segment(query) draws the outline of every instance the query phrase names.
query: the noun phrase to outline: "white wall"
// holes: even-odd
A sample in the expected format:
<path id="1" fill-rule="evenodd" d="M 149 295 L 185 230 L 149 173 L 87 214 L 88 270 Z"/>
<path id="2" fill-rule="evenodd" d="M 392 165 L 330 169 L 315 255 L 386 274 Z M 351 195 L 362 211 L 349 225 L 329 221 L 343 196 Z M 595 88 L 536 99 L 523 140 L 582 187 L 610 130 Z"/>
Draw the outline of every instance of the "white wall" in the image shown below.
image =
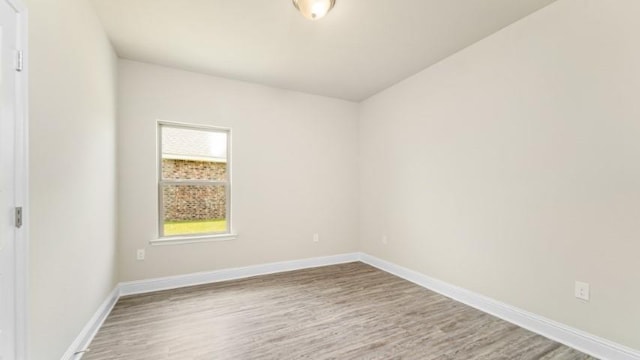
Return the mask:
<path id="1" fill-rule="evenodd" d="M 119 65 L 119 115 L 118 132 L 119 192 L 119 255 L 121 280 L 126 281 L 350 252 L 357 250 L 357 104 L 350 102 L 277 89 L 130 61 L 120 60 Z M 233 222 L 239 236 L 237 240 L 166 246 L 150 246 L 149 241 L 157 238 L 156 123 L 158 119 L 180 122 L 228 127 L 232 129 L 233 151 Z M 137 262 L 135 255 L 138 248 L 146 248 L 146 260 Z M 320 233 L 320 243 L 312 242 L 312 233 Z"/>
<path id="2" fill-rule="evenodd" d="M 640 350 L 640 275 L 638 257 L 640 253 L 640 46 L 640 1 L 561 0 L 364 102 L 361 109 L 360 132 L 360 229 L 361 249 L 371 254 L 533 312 Z M 584 304 L 573 297 L 574 280 L 588 281 L 592 287 L 592 301 Z M 389 235 L 389 245 L 382 245 L 381 235 Z"/>
<path id="3" fill-rule="evenodd" d="M 30 317 L 28 346 L 31 360 L 59 359 L 116 283 L 115 238 L 115 86 L 116 58 L 92 8 L 85 0 L 26 0 L 29 12 L 30 72 L 30 207 L 31 217 L 29 307 Z"/>

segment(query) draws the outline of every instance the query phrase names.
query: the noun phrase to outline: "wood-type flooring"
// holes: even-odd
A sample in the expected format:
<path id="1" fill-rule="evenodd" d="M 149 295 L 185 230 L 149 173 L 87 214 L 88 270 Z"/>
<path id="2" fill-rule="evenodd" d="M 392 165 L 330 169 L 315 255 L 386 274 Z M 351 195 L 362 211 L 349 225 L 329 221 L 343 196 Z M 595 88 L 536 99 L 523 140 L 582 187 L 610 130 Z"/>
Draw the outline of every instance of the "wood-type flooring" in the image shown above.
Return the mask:
<path id="1" fill-rule="evenodd" d="M 248 278 L 121 298 L 97 334 L 82 360 L 163 360 L 328 359 L 418 359 L 433 360 L 474 359 L 584 360 L 592 358 L 577 351 L 360 262 L 350 263 Z"/>

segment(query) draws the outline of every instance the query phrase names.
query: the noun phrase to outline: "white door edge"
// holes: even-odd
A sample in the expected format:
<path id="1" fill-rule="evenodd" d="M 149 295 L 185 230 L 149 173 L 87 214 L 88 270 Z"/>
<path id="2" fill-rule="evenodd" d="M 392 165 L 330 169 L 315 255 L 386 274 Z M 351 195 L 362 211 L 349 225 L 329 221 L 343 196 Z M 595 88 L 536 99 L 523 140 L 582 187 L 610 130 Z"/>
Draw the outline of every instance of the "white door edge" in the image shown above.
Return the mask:
<path id="1" fill-rule="evenodd" d="M 28 316 L 28 264 L 29 242 L 29 207 L 28 184 L 28 63 L 28 23 L 27 8 L 23 0 L 3 0 L 16 11 L 17 19 L 17 49 L 22 51 L 23 66 L 16 78 L 16 118 L 15 141 L 15 192 L 16 206 L 23 206 L 23 225 L 16 233 L 15 254 L 15 329 L 13 329 L 15 336 L 15 344 L 16 360 L 28 360 L 27 336 Z"/>

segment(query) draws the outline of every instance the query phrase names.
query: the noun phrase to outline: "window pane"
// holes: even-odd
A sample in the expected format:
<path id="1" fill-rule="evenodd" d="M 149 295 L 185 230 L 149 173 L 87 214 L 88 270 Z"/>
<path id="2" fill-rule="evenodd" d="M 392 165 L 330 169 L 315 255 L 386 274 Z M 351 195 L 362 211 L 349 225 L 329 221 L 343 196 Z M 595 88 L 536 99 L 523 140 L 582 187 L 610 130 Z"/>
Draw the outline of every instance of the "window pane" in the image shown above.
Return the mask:
<path id="1" fill-rule="evenodd" d="M 213 180 L 224 181 L 227 177 L 227 133 L 203 130 L 188 129 L 162 126 L 162 179 L 180 180 Z"/>
<path id="2" fill-rule="evenodd" d="M 225 181 L 226 179 L 227 167 L 227 162 L 196 161 L 192 160 L 168 159 L 163 157 L 162 164 L 163 179 L 168 180 L 212 180 Z"/>
<path id="3" fill-rule="evenodd" d="M 227 233 L 227 220 L 226 207 L 227 203 L 226 192 L 226 185 L 163 185 L 164 223 L 164 236 L 187 235 L 214 233 Z"/>

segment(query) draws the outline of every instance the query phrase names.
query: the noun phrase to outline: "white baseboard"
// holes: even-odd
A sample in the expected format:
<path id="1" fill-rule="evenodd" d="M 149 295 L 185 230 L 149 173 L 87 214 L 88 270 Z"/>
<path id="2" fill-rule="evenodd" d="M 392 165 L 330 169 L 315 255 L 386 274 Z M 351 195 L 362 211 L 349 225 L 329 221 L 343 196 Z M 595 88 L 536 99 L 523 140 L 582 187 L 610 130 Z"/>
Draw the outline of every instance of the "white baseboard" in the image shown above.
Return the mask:
<path id="1" fill-rule="evenodd" d="M 78 335 L 63 355 L 61 360 L 77 360 L 82 358 L 83 353 L 75 354 L 79 351 L 85 350 L 89 345 L 111 311 L 119 298 L 119 289 L 117 285 L 110 293 Z"/>
<path id="2" fill-rule="evenodd" d="M 430 277 L 417 272 L 361 252 L 360 260 L 365 263 L 426 288 L 487 313 L 558 342 L 600 359 L 607 360 L 640 360 L 640 352 L 622 345 L 615 343 L 543 317 L 500 302 L 457 286 Z"/>
<path id="3" fill-rule="evenodd" d="M 603 360 L 640 360 L 640 352 L 579 330 L 503 303 L 392 263 L 364 253 L 350 253 L 330 256 L 264 264 L 252 266 L 138 281 L 120 283 L 108 296 L 62 357 L 61 360 L 79 360 L 83 354 L 73 355 L 78 351 L 85 349 L 91 341 L 119 298 L 123 296 L 231 280 L 302 269 L 360 261 L 402 278 L 519 326 Z"/>
<path id="4" fill-rule="evenodd" d="M 331 265 L 359 261 L 359 253 L 344 254 L 272 263 L 236 268 L 227 269 L 160 278 L 138 281 L 124 282 L 119 284 L 120 294 L 122 296 L 138 294 L 184 287 L 238 279 L 261 275 Z"/>
<path id="5" fill-rule="evenodd" d="M 120 297 L 124 296 L 210 283 L 244 278 L 256 276 L 323 266 L 359 261 L 360 253 L 348 253 L 336 255 L 264 264 L 239 268 L 226 269 L 214 271 L 137 281 L 119 283 L 108 296 L 63 355 L 61 360 L 78 360 L 82 358 L 82 353 L 75 355 L 79 351 L 85 350 L 91 342 Z"/>

